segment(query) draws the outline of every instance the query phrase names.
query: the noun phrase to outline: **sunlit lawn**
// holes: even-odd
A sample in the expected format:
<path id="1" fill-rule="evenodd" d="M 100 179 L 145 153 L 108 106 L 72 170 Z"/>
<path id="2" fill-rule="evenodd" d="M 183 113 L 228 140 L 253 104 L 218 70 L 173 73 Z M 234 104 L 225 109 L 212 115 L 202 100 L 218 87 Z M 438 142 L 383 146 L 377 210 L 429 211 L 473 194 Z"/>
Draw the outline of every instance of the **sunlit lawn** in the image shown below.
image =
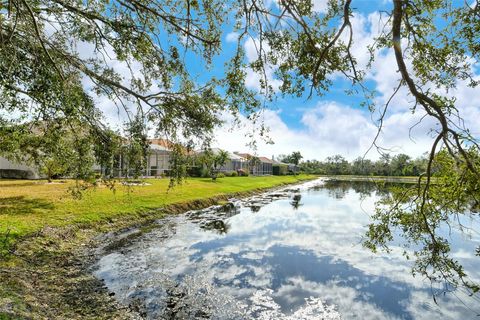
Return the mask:
<path id="1" fill-rule="evenodd" d="M 39 230 L 46 226 L 63 226 L 74 223 L 92 223 L 113 218 L 119 215 L 132 215 L 153 210 L 171 204 L 212 197 L 230 193 L 243 192 L 263 188 L 267 188 L 311 178 L 312 176 L 301 175 L 295 176 L 235 177 L 227 177 L 219 179 L 214 183 L 211 179 L 197 178 L 189 179 L 183 184 L 168 191 L 169 179 L 148 179 L 144 181 L 151 185 L 128 187 L 117 184 L 114 192 L 106 187 L 98 187 L 86 192 L 80 200 L 74 199 L 68 192 L 69 187 L 74 185 L 73 181 L 49 184 L 45 181 L 13 180 L 0 180 L 0 234 L 4 234 L 8 231 L 14 238 L 25 235 Z"/>

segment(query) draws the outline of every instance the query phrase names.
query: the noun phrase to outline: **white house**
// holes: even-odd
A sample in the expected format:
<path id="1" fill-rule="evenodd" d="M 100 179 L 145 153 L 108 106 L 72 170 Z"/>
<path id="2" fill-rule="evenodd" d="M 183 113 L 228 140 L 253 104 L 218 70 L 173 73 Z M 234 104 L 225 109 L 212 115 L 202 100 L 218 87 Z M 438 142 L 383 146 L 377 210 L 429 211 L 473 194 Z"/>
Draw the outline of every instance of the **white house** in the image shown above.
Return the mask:
<path id="1" fill-rule="evenodd" d="M 148 153 L 147 158 L 147 163 L 145 173 L 146 176 L 158 176 L 163 174 L 170 169 L 171 142 L 163 139 L 151 139 Z"/>
<path id="2" fill-rule="evenodd" d="M 272 168 L 273 164 L 272 160 L 266 157 L 259 156 L 259 157 L 252 155 L 248 153 L 243 153 L 235 152 L 235 154 L 247 160 L 246 163 L 248 169 L 249 167 L 250 174 L 255 175 L 272 175 L 273 173 Z M 254 163 L 251 162 L 253 161 Z"/>
<path id="3" fill-rule="evenodd" d="M 27 164 L 16 163 L 0 156 L 0 178 L 11 179 L 37 179 L 41 178 L 41 176 L 38 169 L 33 166 L 25 165 Z"/>
<path id="4" fill-rule="evenodd" d="M 170 169 L 170 156 L 172 143 L 163 139 L 152 139 L 151 138 L 146 162 L 146 167 L 143 173 L 144 176 L 160 176 Z M 22 163 L 17 163 L 7 160 L 6 158 L 0 157 L 0 178 L 11 179 L 36 179 L 45 178 L 45 176 L 39 173 L 38 168 Z M 118 177 L 125 176 L 129 170 L 127 161 L 120 155 L 117 156 L 113 169 L 113 176 Z M 94 164 L 93 170 L 99 173 L 107 175 L 110 174 L 109 169 L 100 167 L 98 164 Z"/>
<path id="5" fill-rule="evenodd" d="M 234 153 L 228 152 L 228 158 L 225 164 L 221 167 L 217 168 L 218 172 L 224 172 L 222 173 L 236 171 L 249 168 L 248 167 L 248 160 L 240 155 Z M 218 148 L 211 148 L 210 150 L 214 155 L 218 155 L 222 150 Z M 196 153 L 200 155 L 205 151 L 197 151 Z"/>
<path id="6" fill-rule="evenodd" d="M 171 149 L 173 144 L 169 141 L 164 139 L 150 139 L 149 141 L 150 145 L 147 151 L 146 164 L 145 168 L 142 173 L 143 176 L 152 177 L 160 176 L 166 173 L 170 168 L 170 161 Z M 116 157 L 113 169 L 113 177 L 119 177 L 130 176 L 133 174 L 130 169 L 128 162 L 122 154 L 118 154 Z M 109 174 L 109 170 L 105 168 L 101 168 L 100 170 L 102 174 Z"/>

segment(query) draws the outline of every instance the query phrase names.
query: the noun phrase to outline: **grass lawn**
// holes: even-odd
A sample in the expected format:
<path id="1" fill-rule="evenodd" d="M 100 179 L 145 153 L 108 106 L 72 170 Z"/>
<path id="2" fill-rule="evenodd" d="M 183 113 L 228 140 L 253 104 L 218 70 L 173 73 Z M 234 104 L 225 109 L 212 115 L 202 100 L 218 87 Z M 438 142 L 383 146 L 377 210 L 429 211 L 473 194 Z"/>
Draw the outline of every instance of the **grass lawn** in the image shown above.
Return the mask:
<path id="1" fill-rule="evenodd" d="M 295 176 L 235 177 L 227 177 L 219 179 L 214 183 L 211 179 L 201 178 L 190 178 L 185 183 L 168 191 L 168 179 L 146 179 L 145 182 L 151 185 L 126 187 L 120 184 L 116 185 L 115 192 L 106 187 L 100 187 L 87 191 L 80 200 L 74 199 L 68 192 L 68 188 L 72 186 L 75 182 L 57 183 L 50 184 L 45 181 L 13 180 L 0 180 L 0 235 L 8 232 L 13 239 L 33 233 L 40 230 L 46 226 L 60 227 L 77 223 L 82 224 L 88 224 L 103 221 L 107 221 L 120 215 L 134 215 L 163 207 L 167 205 L 240 192 L 252 191 L 257 189 L 266 188 L 313 178 L 314 176 L 301 175 Z"/>

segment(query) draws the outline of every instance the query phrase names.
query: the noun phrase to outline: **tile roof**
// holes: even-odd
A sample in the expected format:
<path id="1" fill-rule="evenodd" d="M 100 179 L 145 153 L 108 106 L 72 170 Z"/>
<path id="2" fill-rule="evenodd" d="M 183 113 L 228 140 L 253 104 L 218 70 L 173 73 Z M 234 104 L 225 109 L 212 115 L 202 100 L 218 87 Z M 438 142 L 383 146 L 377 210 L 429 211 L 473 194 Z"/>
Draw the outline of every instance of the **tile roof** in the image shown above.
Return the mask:
<path id="1" fill-rule="evenodd" d="M 266 157 L 258 157 L 261 162 L 266 163 L 272 163 L 273 165 L 274 161 Z"/>
<path id="2" fill-rule="evenodd" d="M 235 152 L 233 153 L 243 158 L 248 159 L 253 158 L 254 156 L 248 153 L 245 153 Z"/>
<path id="3" fill-rule="evenodd" d="M 171 149 L 174 144 L 174 143 L 166 139 L 156 138 L 158 139 L 148 139 L 148 142 L 152 145 L 160 146 L 165 148 L 167 150 Z"/>

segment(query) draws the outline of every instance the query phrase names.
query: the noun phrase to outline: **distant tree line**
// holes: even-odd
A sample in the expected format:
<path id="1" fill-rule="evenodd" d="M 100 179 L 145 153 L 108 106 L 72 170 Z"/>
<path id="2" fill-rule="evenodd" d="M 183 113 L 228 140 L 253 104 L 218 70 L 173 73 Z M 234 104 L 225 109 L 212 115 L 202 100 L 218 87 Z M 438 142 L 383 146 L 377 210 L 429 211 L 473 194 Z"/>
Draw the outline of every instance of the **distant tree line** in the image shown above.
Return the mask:
<path id="1" fill-rule="evenodd" d="M 312 160 L 308 160 L 300 163 L 300 170 L 305 173 L 314 174 L 337 175 L 365 175 L 388 176 L 417 176 L 427 171 L 428 159 L 426 155 L 413 159 L 409 156 L 405 154 L 399 154 L 392 156 L 388 154 L 383 154 L 381 158 L 375 161 L 359 157 L 350 162 L 340 155 L 329 156 L 324 161 Z"/>

